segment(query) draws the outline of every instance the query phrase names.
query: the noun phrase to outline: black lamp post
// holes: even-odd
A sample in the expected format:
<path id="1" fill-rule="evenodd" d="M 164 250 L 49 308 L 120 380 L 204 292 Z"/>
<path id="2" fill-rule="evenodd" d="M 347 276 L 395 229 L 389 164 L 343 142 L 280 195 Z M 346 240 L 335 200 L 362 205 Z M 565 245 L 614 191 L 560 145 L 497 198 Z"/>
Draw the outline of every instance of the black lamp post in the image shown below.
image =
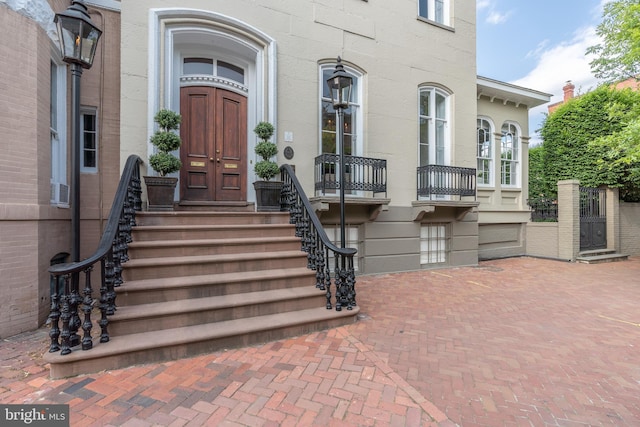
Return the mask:
<path id="1" fill-rule="evenodd" d="M 72 0 L 71 5 L 64 11 L 55 15 L 54 22 L 56 23 L 60 46 L 64 61 L 71 65 L 72 81 L 72 102 L 71 117 L 72 139 L 72 156 L 71 160 L 72 168 L 71 185 L 72 189 L 71 196 L 72 215 L 71 222 L 72 241 L 71 250 L 72 262 L 80 261 L 80 154 L 81 150 L 80 143 L 80 79 L 83 68 L 89 69 L 92 65 L 98 41 L 102 33 L 91 20 L 86 6 L 82 0 Z"/>
<path id="2" fill-rule="evenodd" d="M 330 90 L 333 106 L 337 113 L 337 130 L 336 135 L 339 152 L 340 174 L 340 218 L 341 248 L 345 248 L 345 201 L 344 199 L 345 187 L 344 138 L 344 109 L 348 108 L 351 97 L 352 83 L 352 77 L 348 75 L 341 63 L 341 58 L 338 57 L 334 73 L 327 79 L 327 83 Z"/>

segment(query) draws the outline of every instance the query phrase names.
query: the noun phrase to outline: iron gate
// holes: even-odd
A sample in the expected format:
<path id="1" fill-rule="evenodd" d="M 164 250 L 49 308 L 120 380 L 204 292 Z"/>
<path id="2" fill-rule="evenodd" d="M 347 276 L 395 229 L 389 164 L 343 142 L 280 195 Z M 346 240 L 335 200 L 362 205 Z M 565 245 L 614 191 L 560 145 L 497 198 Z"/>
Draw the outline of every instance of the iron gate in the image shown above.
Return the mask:
<path id="1" fill-rule="evenodd" d="M 606 225 L 606 190 L 596 188 L 580 187 L 580 251 L 588 250 L 603 249 L 607 248 Z"/>

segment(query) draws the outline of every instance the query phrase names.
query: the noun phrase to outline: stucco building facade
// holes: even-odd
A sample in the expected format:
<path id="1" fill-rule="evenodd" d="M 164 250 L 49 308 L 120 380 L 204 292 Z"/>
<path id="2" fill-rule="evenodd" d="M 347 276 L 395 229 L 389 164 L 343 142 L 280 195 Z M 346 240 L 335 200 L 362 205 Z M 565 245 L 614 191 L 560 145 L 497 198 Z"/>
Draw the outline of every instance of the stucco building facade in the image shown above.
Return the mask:
<path id="1" fill-rule="evenodd" d="M 145 159 L 154 151 L 148 139 L 154 130 L 153 116 L 160 108 L 169 108 L 189 118 L 192 125 L 183 131 L 183 166 L 175 196 L 175 204 L 196 202 L 218 207 L 228 204 L 252 206 L 256 138 L 252 131 L 259 121 L 269 121 L 276 127 L 277 162 L 292 164 L 329 235 L 337 235 L 338 207 L 336 191 L 317 190 L 318 157 L 335 153 L 335 116 L 325 84 L 339 57 L 354 81 L 353 95 L 345 116 L 345 148 L 351 157 L 385 160 L 385 192 L 352 191 L 348 194 L 346 218 L 349 245 L 358 248 L 358 273 L 367 274 L 477 264 L 477 259 L 524 254 L 527 207 L 528 109 L 548 101 L 551 95 L 476 76 L 476 3 L 470 0 L 377 2 L 360 0 L 235 0 L 137 1 L 87 0 L 92 19 L 104 30 L 94 66 L 82 75 L 82 103 L 87 119 L 86 139 L 97 138 L 92 158 L 91 144 L 84 145 L 89 165 L 82 172 L 82 256 L 88 256 L 94 248 L 118 181 L 119 172 L 130 153 Z M 59 0 L 25 2 L 48 10 L 48 18 L 34 17 L 9 0 L 0 3 L 0 35 L 5 39 L 19 33 L 22 44 L 1 46 L 7 59 L 0 66 L 7 88 L 0 95 L 4 151 L 12 156 L 0 158 L 2 189 L 0 195 L 0 268 L 4 272 L 0 295 L 10 302 L 12 314 L 0 313 L 0 337 L 37 327 L 46 319 L 50 281 L 46 269 L 56 254 L 69 252 L 69 209 L 61 198 L 68 183 L 68 77 L 47 21 L 69 4 Z M 426 171 L 432 190 L 423 192 L 420 170 Z M 190 142 L 200 134 L 213 135 L 205 145 Z M 55 105 L 59 130 L 53 132 L 51 114 Z M 15 73 L 13 64 L 27 61 L 24 73 Z M 224 135 L 236 135 L 234 145 L 227 145 Z M 54 150 L 53 134 L 62 148 Z"/>

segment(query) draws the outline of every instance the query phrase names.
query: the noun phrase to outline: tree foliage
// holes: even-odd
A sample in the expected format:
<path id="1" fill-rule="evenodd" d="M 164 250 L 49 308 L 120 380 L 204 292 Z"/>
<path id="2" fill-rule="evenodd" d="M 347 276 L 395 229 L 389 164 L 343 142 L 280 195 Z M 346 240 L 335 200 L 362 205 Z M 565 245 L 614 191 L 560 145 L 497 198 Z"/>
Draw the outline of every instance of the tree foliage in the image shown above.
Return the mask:
<path id="1" fill-rule="evenodd" d="M 597 34 L 603 42 L 587 49 L 587 54 L 591 54 L 596 57 L 590 64 L 592 71 L 597 78 L 602 79 L 610 83 L 632 77 L 637 78 L 640 74 L 640 0 L 615 0 L 604 4 L 603 19 L 596 29 Z"/>
<path id="2" fill-rule="evenodd" d="M 640 202 L 640 119 L 636 118 L 629 123 L 622 131 L 615 134 L 602 137 L 597 139 L 590 144 L 589 149 L 602 154 L 602 158 L 598 160 L 598 169 L 601 173 L 603 182 L 609 186 L 620 188 L 620 199 L 630 202 Z"/>
<path id="3" fill-rule="evenodd" d="M 544 170 L 543 163 L 544 147 L 541 145 L 529 149 L 529 200 L 531 201 L 543 198 L 545 193 L 544 182 Z"/>
<path id="4" fill-rule="evenodd" d="M 533 175 L 529 196 L 555 197 L 557 193 L 557 181 L 568 179 L 578 179 L 583 186 L 595 187 L 605 185 L 623 188 L 626 201 L 634 194 L 633 187 L 640 178 L 634 170 L 634 161 L 638 157 L 629 157 L 631 152 L 637 153 L 638 138 L 640 129 L 636 132 L 629 125 L 640 119 L 640 93 L 628 89 L 622 90 L 611 89 L 607 86 L 602 86 L 595 90 L 565 103 L 545 119 L 541 131 L 544 142 L 540 150 L 533 149 L 533 154 L 530 158 L 530 176 Z M 629 147 L 635 147 L 635 151 L 630 151 Z"/>

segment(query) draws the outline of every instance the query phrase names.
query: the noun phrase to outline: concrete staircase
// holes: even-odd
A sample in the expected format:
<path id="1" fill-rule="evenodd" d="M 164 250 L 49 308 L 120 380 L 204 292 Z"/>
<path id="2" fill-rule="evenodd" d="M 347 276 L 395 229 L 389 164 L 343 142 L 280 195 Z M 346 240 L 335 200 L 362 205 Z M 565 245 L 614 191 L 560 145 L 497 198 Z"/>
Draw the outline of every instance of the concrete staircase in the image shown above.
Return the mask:
<path id="1" fill-rule="evenodd" d="M 289 213 L 220 212 L 189 211 L 185 212 L 139 212 L 129 251 L 130 260 L 123 265 L 123 285 L 117 288 L 117 312 L 111 317 L 109 326 L 110 342 L 101 344 L 95 338 L 93 350 L 83 351 L 78 347 L 69 355 L 61 356 L 57 353 L 48 353 L 45 357 L 50 364 L 52 378 L 58 378 L 140 364 L 170 360 L 223 349 L 250 345 L 308 333 L 354 322 L 359 309 L 341 311 L 327 310 L 325 292 L 315 288 L 315 272 L 307 268 L 307 255 L 300 250 L 301 242 L 294 234 L 294 226 L 289 224 Z M 100 334 L 97 325 L 93 331 Z"/>
<path id="2" fill-rule="evenodd" d="M 611 262 L 623 261 L 628 259 L 628 255 L 618 253 L 614 250 L 600 249 L 602 250 L 581 251 L 575 261 L 581 263 L 593 264 Z"/>

